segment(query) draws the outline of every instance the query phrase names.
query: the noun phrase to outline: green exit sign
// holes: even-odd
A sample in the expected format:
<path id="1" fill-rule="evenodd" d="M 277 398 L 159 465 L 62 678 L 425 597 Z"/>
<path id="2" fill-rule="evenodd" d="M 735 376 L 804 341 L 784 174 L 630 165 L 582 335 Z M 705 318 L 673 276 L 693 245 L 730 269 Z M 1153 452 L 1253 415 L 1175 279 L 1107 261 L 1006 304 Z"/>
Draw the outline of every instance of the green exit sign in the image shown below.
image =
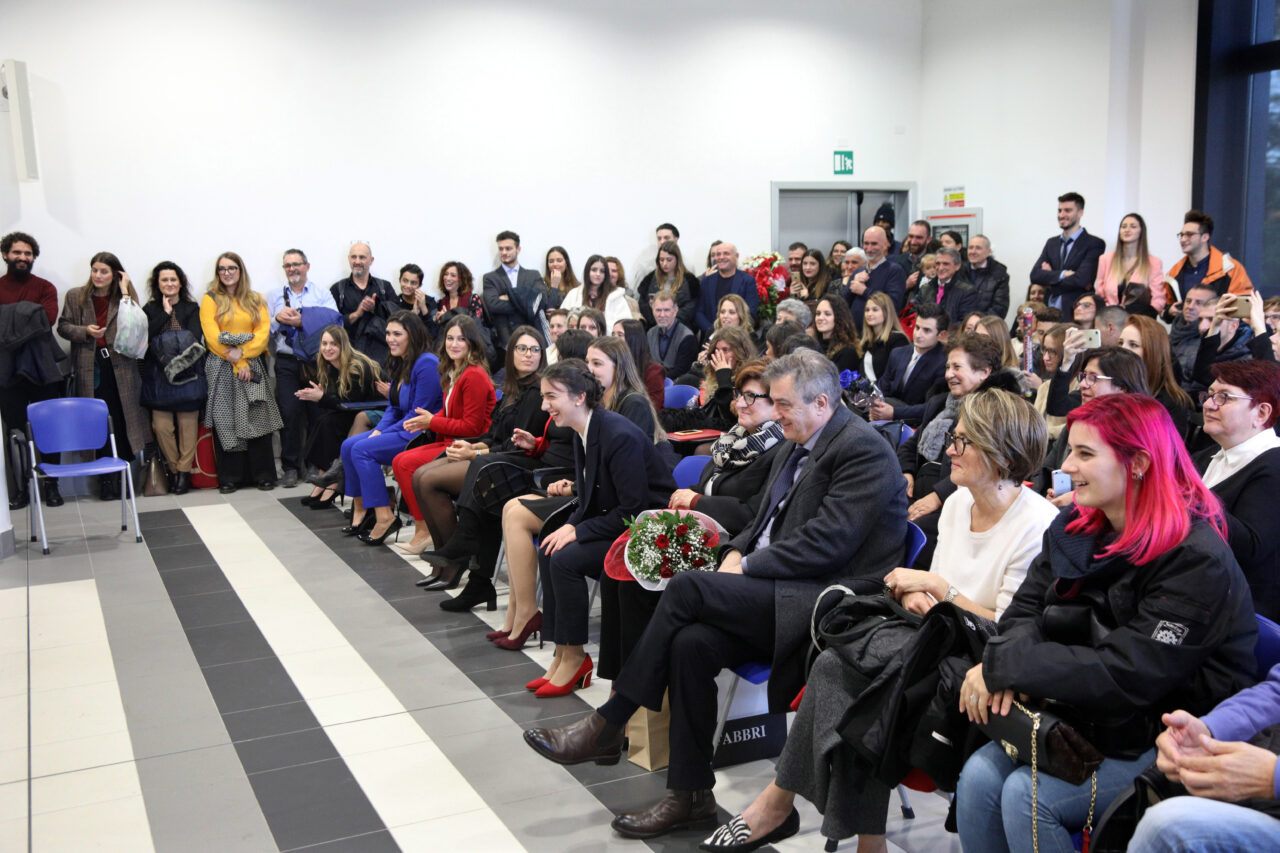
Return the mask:
<path id="1" fill-rule="evenodd" d="M 837 150 L 833 152 L 833 173 L 836 175 L 852 175 L 854 162 L 852 150 Z"/>

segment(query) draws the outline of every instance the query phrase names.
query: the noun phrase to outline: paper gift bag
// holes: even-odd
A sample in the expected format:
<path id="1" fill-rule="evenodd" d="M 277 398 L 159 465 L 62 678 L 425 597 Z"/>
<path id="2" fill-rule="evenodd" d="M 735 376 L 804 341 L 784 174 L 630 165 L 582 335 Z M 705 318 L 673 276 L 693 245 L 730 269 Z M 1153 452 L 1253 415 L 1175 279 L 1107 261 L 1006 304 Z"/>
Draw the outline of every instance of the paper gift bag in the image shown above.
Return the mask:
<path id="1" fill-rule="evenodd" d="M 648 770 L 660 770 L 669 764 L 669 740 L 670 714 L 669 695 L 664 694 L 661 712 L 657 712 L 641 707 L 628 722 L 627 734 L 629 740 L 628 761 Z"/>

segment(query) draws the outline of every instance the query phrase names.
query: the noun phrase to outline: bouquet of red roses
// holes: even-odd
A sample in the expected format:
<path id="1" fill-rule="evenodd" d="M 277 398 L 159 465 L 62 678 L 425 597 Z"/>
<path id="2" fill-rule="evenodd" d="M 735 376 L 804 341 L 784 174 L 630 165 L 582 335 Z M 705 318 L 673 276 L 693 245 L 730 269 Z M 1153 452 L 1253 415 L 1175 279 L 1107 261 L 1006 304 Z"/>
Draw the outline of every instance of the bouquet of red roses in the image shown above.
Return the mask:
<path id="1" fill-rule="evenodd" d="M 779 252 L 758 253 L 747 260 L 745 269 L 756 281 L 758 300 L 757 316 L 760 320 L 771 319 L 775 316 L 776 304 L 790 295 L 790 273 L 786 259 Z"/>
<path id="2" fill-rule="evenodd" d="M 645 510 L 631 522 L 623 555 L 626 569 L 646 589 L 661 590 L 672 576 L 684 571 L 715 570 L 716 554 L 722 530 L 714 520 L 704 514 L 689 510 Z"/>

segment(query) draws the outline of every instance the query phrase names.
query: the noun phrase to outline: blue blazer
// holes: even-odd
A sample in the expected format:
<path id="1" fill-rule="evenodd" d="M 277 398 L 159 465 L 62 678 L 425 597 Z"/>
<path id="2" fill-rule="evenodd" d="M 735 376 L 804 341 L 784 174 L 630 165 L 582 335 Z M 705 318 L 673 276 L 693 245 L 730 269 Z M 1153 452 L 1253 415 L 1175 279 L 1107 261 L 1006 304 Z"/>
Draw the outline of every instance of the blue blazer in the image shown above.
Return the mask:
<path id="1" fill-rule="evenodd" d="M 701 279 L 698 306 L 695 318 L 698 328 L 705 332 L 711 331 L 717 317 L 717 290 L 720 274 L 714 269 Z M 743 270 L 737 270 L 730 280 L 729 293 L 740 295 L 746 302 L 752 317 L 753 325 L 757 314 L 758 294 L 755 279 Z"/>
<path id="2" fill-rule="evenodd" d="M 404 420 L 415 415 L 415 408 L 422 408 L 431 412 L 439 411 L 443 404 L 438 368 L 439 362 L 436 354 L 424 353 L 416 360 L 408 383 L 402 384 L 393 383 L 389 395 L 390 404 L 376 428 L 382 434 L 403 434 L 407 440 L 410 435 L 402 426 Z"/>
<path id="3" fill-rule="evenodd" d="M 1061 309 L 1068 318 L 1077 299 L 1087 292 L 1093 292 L 1100 257 L 1106 250 L 1106 242 L 1082 229 L 1073 244 L 1064 265 L 1061 259 L 1062 237 L 1058 236 L 1049 238 L 1030 272 L 1030 282 L 1048 286 L 1051 300 L 1061 299 Z M 1059 279 L 1062 270 L 1074 270 L 1074 275 Z M 1041 265 L 1046 262 L 1051 266 L 1049 270 L 1041 270 Z"/>
<path id="4" fill-rule="evenodd" d="M 940 344 L 920 357 L 908 380 L 904 383 L 902 378 L 914 351 L 914 346 L 902 346 L 890 352 L 887 367 L 877 383 L 884 395 L 901 401 L 907 405 L 894 407 L 894 418 L 898 420 L 919 421 L 923 414 L 924 405 L 930 390 L 944 375 L 946 361 L 944 347 Z"/>
<path id="5" fill-rule="evenodd" d="M 906 281 L 907 275 L 899 264 L 890 259 L 886 260 L 869 273 L 866 292 L 861 295 L 854 295 L 847 287 L 841 294 L 849 305 L 856 325 L 860 332 L 867 296 L 874 292 L 884 292 L 889 296 L 897 311 L 901 312 L 904 306 L 906 297 Z"/>
<path id="6" fill-rule="evenodd" d="M 614 541 L 625 529 L 627 519 L 646 509 L 666 506 L 675 485 L 670 469 L 658 453 L 651 435 L 647 435 L 626 417 L 600 406 L 593 410 L 587 432 L 586 449 L 576 435 L 573 440 L 575 464 L 575 487 L 578 503 L 566 522 L 574 525 L 578 542 Z"/>

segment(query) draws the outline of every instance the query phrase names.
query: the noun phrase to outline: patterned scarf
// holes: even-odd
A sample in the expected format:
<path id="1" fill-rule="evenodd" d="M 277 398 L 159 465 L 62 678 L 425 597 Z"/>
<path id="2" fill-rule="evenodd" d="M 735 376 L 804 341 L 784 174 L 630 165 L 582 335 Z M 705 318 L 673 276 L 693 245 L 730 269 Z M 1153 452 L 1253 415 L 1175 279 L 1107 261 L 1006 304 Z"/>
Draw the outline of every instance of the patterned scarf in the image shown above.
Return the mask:
<path id="1" fill-rule="evenodd" d="M 958 417 L 958 409 L 964 398 L 949 395 L 944 408 L 924 427 L 920 434 L 917 449 L 920 457 L 928 461 L 940 461 L 945 445 L 946 433 L 952 429 Z"/>
<path id="2" fill-rule="evenodd" d="M 736 469 L 745 467 L 755 460 L 759 455 L 783 440 L 781 428 L 773 421 L 766 421 L 752 433 L 748 434 L 740 424 L 735 424 L 717 439 L 712 448 L 712 459 L 717 469 Z"/>

